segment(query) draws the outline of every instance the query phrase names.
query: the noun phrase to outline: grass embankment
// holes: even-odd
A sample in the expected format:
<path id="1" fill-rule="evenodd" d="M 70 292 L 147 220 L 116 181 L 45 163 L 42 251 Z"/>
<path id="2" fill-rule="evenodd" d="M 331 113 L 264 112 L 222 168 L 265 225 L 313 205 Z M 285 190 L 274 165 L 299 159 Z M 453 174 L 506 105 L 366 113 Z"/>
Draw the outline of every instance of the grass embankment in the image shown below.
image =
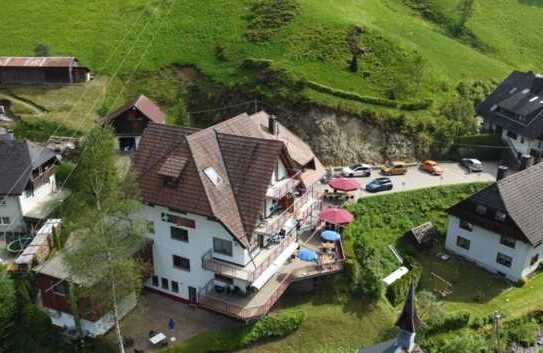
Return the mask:
<path id="1" fill-rule="evenodd" d="M 126 82 L 135 69 L 153 73 L 170 64 L 195 64 L 212 79 L 230 86 L 246 79 L 239 69 L 240 62 L 249 57 L 272 59 L 278 68 L 287 70 L 298 77 L 362 96 L 389 98 L 392 88 L 397 99 L 432 99 L 437 106 L 453 93 L 458 81 L 500 79 L 513 69 L 541 69 L 539 55 L 543 48 L 539 30 L 543 7 L 525 1 L 507 0 L 497 3 L 492 0 L 477 0 L 473 17 L 468 20 L 466 28 L 491 50 L 483 52 L 449 35 L 439 26 L 405 5 L 405 0 L 347 0 L 339 2 L 330 0 L 301 0 L 288 2 L 296 4 L 296 10 L 288 7 L 278 23 L 266 17 L 267 8 L 254 8 L 254 0 L 200 2 L 196 1 L 123 0 L 119 1 L 93 0 L 78 4 L 57 0 L 38 5 L 33 0 L 23 0 L 8 3 L 3 9 L 5 21 L 0 22 L 0 55 L 30 55 L 38 42 L 49 45 L 53 54 L 76 55 L 96 72 L 106 75 L 122 74 Z M 346 38 L 351 28 L 356 25 L 365 27 L 367 32 L 361 36 L 360 45 L 369 48 L 369 54 L 359 60 L 359 72 L 353 74 L 347 69 L 351 54 Z M 458 0 L 427 0 L 427 4 L 455 19 Z M 331 101 L 308 88 L 303 94 L 326 104 Z M 334 102 L 338 100 L 358 110 L 359 103 L 333 97 Z M 398 82 L 404 86 L 411 86 L 417 80 L 416 87 L 390 87 Z M 129 85 L 142 84 L 132 81 Z M 115 87 L 113 94 L 120 93 Z"/>
<path id="2" fill-rule="evenodd" d="M 409 254 L 424 267 L 420 288 L 435 291 L 447 287 L 443 282 L 435 278 L 432 273 L 436 274 L 452 284 L 452 293 L 443 299 L 450 311 L 467 310 L 474 316 L 485 316 L 497 310 L 501 311 L 509 317 L 517 317 L 537 309 L 543 299 L 543 276 L 539 275 L 529 280 L 523 288 L 517 288 L 470 263 L 453 257 L 445 262 L 436 256 L 442 252 L 447 223 L 446 209 L 481 188 L 485 184 L 467 184 L 432 188 L 380 196 L 360 200 L 353 208 L 357 220 L 348 228 L 349 246 L 358 237 L 364 237 L 381 252 L 383 270 L 388 274 L 399 266 L 387 246 L 392 244 L 404 255 Z M 408 233 L 410 229 L 430 220 L 440 233 L 439 246 L 433 250 L 424 251 L 414 249 L 411 237 Z"/>

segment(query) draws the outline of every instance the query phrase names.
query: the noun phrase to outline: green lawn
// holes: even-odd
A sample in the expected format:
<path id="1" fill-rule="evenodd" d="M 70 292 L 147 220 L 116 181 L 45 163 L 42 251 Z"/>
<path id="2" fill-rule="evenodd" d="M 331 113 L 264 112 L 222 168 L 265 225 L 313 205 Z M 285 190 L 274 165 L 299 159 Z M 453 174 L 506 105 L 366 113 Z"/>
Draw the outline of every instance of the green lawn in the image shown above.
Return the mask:
<path id="1" fill-rule="evenodd" d="M 483 53 L 446 35 L 438 26 L 423 19 L 403 4 L 402 0 L 299 0 L 301 13 L 268 42 L 257 44 L 250 42 L 245 35 L 248 17 L 253 0 L 176 1 L 170 0 L 91 0 L 80 3 L 52 0 L 44 4 L 29 0 L 10 1 L 3 7 L 4 19 L 0 24 L 0 55 L 30 55 L 37 43 L 47 43 L 54 54 L 76 55 L 96 72 L 112 76 L 118 72 L 127 75 L 137 69 L 155 71 L 169 64 L 195 64 L 214 80 L 229 84 L 243 79 L 238 68 L 241 61 L 249 57 L 273 59 L 277 65 L 307 79 L 364 95 L 380 96 L 387 81 L 390 57 L 401 55 L 402 50 L 417 51 L 426 62 L 420 97 L 433 97 L 440 101 L 461 80 L 501 79 L 513 69 L 541 69 L 540 54 L 543 50 L 543 43 L 540 39 L 540 20 L 543 15 L 543 7 L 533 2 L 513 0 L 480 0 L 476 2 L 475 14 L 468 24 L 469 29 L 483 42 L 495 50 Z M 370 45 L 370 56 L 360 62 L 360 72 L 354 75 L 346 70 L 350 55 L 345 43 L 346 32 L 353 24 L 369 28 L 368 40 L 362 42 Z M 457 0 L 433 0 L 435 4 L 453 17 Z M 218 45 L 225 47 L 226 62 L 217 58 L 214 51 Z M 371 40 L 381 35 L 389 44 Z M 363 77 L 362 72 L 368 68 L 373 76 Z"/>

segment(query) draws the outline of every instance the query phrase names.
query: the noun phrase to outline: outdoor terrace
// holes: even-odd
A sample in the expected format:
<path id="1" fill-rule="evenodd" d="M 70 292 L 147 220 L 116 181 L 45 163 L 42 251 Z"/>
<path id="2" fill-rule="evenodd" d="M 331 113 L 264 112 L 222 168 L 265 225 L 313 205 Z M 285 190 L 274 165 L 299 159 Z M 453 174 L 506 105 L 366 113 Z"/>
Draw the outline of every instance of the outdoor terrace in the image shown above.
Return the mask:
<path id="1" fill-rule="evenodd" d="M 210 281 L 206 286 L 200 289 L 199 296 L 199 305 L 204 307 L 244 321 L 255 319 L 268 313 L 292 282 L 340 272 L 343 268 L 345 257 L 341 241 L 336 242 L 328 255 L 322 248 L 322 244 L 318 234 L 320 229 L 312 233 L 301 236 L 299 243 L 302 248 L 306 248 L 316 251 L 319 256 L 317 262 L 305 262 L 295 258 L 289 259 L 259 291 L 245 296 L 237 294 L 216 291 L 214 280 Z"/>

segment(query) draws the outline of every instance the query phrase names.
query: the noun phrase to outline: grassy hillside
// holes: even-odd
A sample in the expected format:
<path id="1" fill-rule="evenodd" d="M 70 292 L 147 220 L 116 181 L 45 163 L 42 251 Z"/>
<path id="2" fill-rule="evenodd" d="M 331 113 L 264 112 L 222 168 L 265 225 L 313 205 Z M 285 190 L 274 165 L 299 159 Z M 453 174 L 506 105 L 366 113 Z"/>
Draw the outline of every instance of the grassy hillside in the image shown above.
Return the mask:
<path id="1" fill-rule="evenodd" d="M 264 10 L 253 7 L 257 0 L 176 1 L 172 0 L 89 0 L 82 3 L 62 0 L 51 0 L 44 4 L 29 0 L 10 1 L 3 7 L 4 19 L 0 24 L 0 55 L 32 55 L 37 43 L 46 43 L 53 54 L 77 56 L 96 72 L 111 77 L 119 74 L 127 88 L 117 83 L 108 92 L 108 105 L 120 105 L 125 98 L 147 85 L 147 80 L 132 76 L 133 71 L 144 72 L 149 77 L 170 64 L 193 64 L 214 81 L 230 85 L 255 81 L 240 65 L 246 58 L 273 59 L 273 69 L 283 69 L 297 79 L 304 79 L 358 95 L 407 101 L 433 100 L 432 108 L 408 114 L 421 118 L 440 115 L 440 106 L 456 94 L 455 88 L 460 81 L 500 80 L 514 69 L 541 70 L 540 54 L 543 50 L 540 23 L 543 13 L 543 4 L 537 0 L 476 0 L 473 17 L 467 21 L 467 30 L 485 50 L 477 49 L 467 41 L 452 37 L 441 24 L 429 19 L 412 6 L 413 0 L 282 0 L 294 7 L 276 11 L 278 16 L 267 18 L 266 5 L 277 1 L 263 0 Z M 314 101 L 332 106 L 345 105 L 354 110 L 375 109 L 387 113 L 397 110 L 372 103 L 355 101 L 306 88 L 300 94 Z M 369 53 L 359 60 L 357 74 L 348 70 L 352 55 L 347 39 L 354 26 L 361 26 L 367 31 L 355 40 L 358 46 L 368 49 Z M 426 7 L 452 21 L 457 21 L 459 0 L 423 0 Z M 173 90 L 166 97 L 158 91 L 159 101 L 167 106 L 173 105 L 180 92 Z"/>

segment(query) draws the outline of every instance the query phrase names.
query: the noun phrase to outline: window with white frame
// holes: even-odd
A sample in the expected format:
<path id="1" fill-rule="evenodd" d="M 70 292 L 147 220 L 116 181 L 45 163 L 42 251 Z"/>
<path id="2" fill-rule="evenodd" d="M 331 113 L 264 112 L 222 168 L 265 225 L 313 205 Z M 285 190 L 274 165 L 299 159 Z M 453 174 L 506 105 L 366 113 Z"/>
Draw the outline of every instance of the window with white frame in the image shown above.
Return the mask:
<path id="1" fill-rule="evenodd" d="M 506 267 L 511 267 L 512 265 L 513 258 L 509 256 L 498 252 L 497 255 L 496 262 Z"/>
<path id="2" fill-rule="evenodd" d="M 9 225 L 11 223 L 10 218 L 11 217 L 0 217 L 0 225 Z"/>
<path id="3" fill-rule="evenodd" d="M 0 197 L 0 207 L 6 206 L 7 205 L 7 201 L 5 197 Z"/>
<path id="4" fill-rule="evenodd" d="M 218 238 L 213 238 L 213 251 L 220 254 L 230 256 L 234 255 L 233 254 L 233 245 L 231 241 L 226 240 Z"/>
<path id="5" fill-rule="evenodd" d="M 470 249 L 470 245 L 471 241 L 469 239 L 459 236 L 458 235 L 456 243 L 458 247 L 468 250 Z"/>

